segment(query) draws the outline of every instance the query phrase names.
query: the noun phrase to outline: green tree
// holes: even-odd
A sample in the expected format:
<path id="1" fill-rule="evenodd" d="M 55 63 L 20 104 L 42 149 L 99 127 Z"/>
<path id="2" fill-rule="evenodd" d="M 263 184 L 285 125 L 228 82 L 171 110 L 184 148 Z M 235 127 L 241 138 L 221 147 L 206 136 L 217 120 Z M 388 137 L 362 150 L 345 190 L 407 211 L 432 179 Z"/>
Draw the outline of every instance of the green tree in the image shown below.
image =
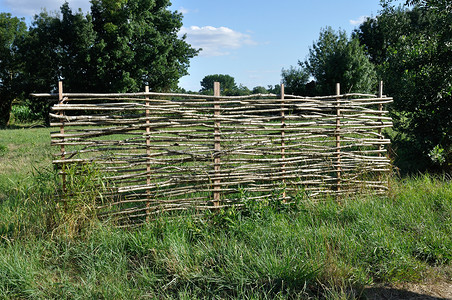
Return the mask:
<path id="1" fill-rule="evenodd" d="M 92 47 L 95 41 L 95 35 L 89 14 L 85 17 L 80 10 L 74 14 L 66 2 L 61 7 L 61 15 L 51 15 L 44 11 L 35 16 L 27 38 L 22 41 L 19 52 L 24 63 L 24 71 L 21 75 L 21 81 L 23 85 L 23 90 L 27 92 L 45 92 L 56 91 L 58 80 L 65 80 L 65 92 L 80 92 L 91 91 L 99 83 L 92 71 L 95 64 L 91 57 Z M 45 100 L 34 99 L 29 104 L 33 111 L 41 113 L 47 124 L 51 102 Z"/>
<path id="2" fill-rule="evenodd" d="M 281 74 L 282 78 L 282 82 L 285 87 L 285 93 L 289 94 L 298 95 L 306 95 L 306 86 L 309 80 L 310 75 L 307 69 L 303 66 L 297 68 L 292 66 L 288 69 L 282 69 Z"/>
<path id="3" fill-rule="evenodd" d="M 390 1 L 385 1 L 380 15 L 362 24 L 356 34 L 369 52 L 377 66 L 379 73 L 385 82 L 385 92 L 395 98 L 391 111 L 394 121 L 394 131 L 392 138 L 394 147 L 397 151 L 396 163 L 403 171 L 410 172 L 437 168 L 441 168 L 450 171 L 452 162 L 452 121 L 451 117 L 452 105 L 452 28 L 450 1 L 409 1 L 418 5 L 411 9 L 394 7 Z M 431 157 L 435 157 L 435 149 L 439 149 L 444 158 L 432 160 Z M 440 167 L 434 163 L 442 162 Z M 445 3 L 445 7 L 439 6 Z"/>
<path id="4" fill-rule="evenodd" d="M 374 66 L 369 60 L 364 51 L 357 38 L 349 39 L 344 31 L 335 32 L 330 26 L 320 32 L 319 40 L 310 48 L 308 58 L 303 62 L 299 62 L 300 67 L 305 67 L 310 74 L 315 79 L 317 92 L 322 95 L 330 95 L 335 93 L 335 83 L 341 82 L 342 92 L 371 92 L 375 90 L 376 86 L 376 74 Z"/>
<path id="5" fill-rule="evenodd" d="M 238 88 L 235 81 L 234 77 L 224 74 L 214 74 L 212 75 L 208 75 L 204 77 L 200 83 L 201 84 L 201 88 L 200 92 L 202 93 L 206 93 L 213 94 L 214 81 L 215 82 L 219 82 L 220 84 L 220 91 L 222 95 L 230 95 L 236 92 L 237 88 Z"/>
<path id="6" fill-rule="evenodd" d="M 281 94 L 281 85 L 279 84 L 275 85 L 268 85 L 267 91 L 270 93 L 278 95 Z"/>
<path id="7" fill-rule="evenodd" d="M 20 51 L 25 66 L 22 81 L 27 92 L 44 92 L 55 91 L 58 80 L 63 78 L 65 92 L 111 92 L 140 91 L 148 84 L 153 91 L 167 91 L 177 88 L 178 79 L 187 74 L 190 59 L 199 53 L 185 41 L 185 37 L 179 38 L 177 34 L 182 25 L 182 14 L 168 10 L 170 2 L 166 0 L 92 0 L 91 14 L 84 15 L 80 10 L 74 13 L 69 7 L 67 2 L 63 4 L 59 15 L 52 15 L 44 11 L 35 17 L 28 36 L 21 44 Z M 44 117 L 48 116 L 49 102 L 32 101 L 33 111 L 40 111 Z"/>
<path id="8" fill-rule="evenodd" d="M 252 89 L 252 94 L 267 94 L 269 93 L 267 89 L 265 87 L 261 86 L 257 86 Z"/>
<path id="9" fill-rule="evenodd" d="M 185 36 L 180 39 L 177 34 L 182 26 L 182 13 L 171 12 L 168 8 L 171 4 L 169 0 L 91 0 L 91 10 L 93 26 L 96 36 L 92 54 L 95 64 L 96 77 L 102 80 L 96 85 L 99 90 L 120 92 L 142 90 L 144 85 L 148 83 L 152 90 L 170 90 L 177 87 L 178 79 L 188 73 L 189 60 L 198 54 L 198 50 L 193 49 L 185 40 Z"/>
<path id="10" fill-rule="evenodd" d="M 22 65 L 17 53 L 17 45 L 19 40 L 23 39 L 27 32 L 26 25 L 23 20 L 13 17 L 8 13 L 0 13 L 0 126 L 5 126 L 9 121 L 12 101 L 19 95 L 18 83 L 19 83 L 18 77 L 22 69 Z"/>
<path id="11" fill-rule="evenodd" d="M 239 85 L 236 89 L 229 93 L 230 96 L 242 96 L 251 95 L 252 91 L 249 88 L 242 84 L 239 84 Z"/>
<path id="12" fill-rule="evenodd" d="M 443 13 L 447 13 L 445 14 L 452 12 L 452 1 L 450 0 L 406 0 L 406 5 L 416 5 L 423 8 L 434 9 L 438 13 L 442 14 Z M 384 1 L 384 3 L 390 3 L 393 1 Z"/>

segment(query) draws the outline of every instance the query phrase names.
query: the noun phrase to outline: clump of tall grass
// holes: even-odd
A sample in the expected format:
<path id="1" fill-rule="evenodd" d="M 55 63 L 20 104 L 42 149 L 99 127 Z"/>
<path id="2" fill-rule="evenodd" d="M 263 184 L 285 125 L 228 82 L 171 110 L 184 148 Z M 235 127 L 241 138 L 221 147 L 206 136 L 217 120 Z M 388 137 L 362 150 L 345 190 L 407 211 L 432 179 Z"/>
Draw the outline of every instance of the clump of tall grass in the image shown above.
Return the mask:
<path id="1" fill-rule="evenodd" d="M 73 238 L 79 236 L 80 232 L 90 227 L 93 223 L 98 222 L 96 208 L 98 203 L 98 199 L 101 199 L 103 194 L 107 192 L 107 183 L 95 164 L 85 164 L 81 165 L 72 165 L 64 166 L 61 170 L 65 175 L 65 185 L 59 188 L 58 202 L 56 208 L 56 212 L 59 219 L 57 228 L 55 229 L 57 234 L 64 235 L 69 238 Z"/>
<path id="2" fill-rule="evenodd" d="M 55 194 L 58 184 L 58 175 L 52 170 L 45 170 L 41 171 L 35 169 L 35 171 L 20 182 L 11 182 L 9 186 L 5 185 L 4 195 L 0 202 L 0 235 L 3 240 L 15 240 L 38 236 L 39 237 L 53 229 L 56 223 L 55 216 Z"/>

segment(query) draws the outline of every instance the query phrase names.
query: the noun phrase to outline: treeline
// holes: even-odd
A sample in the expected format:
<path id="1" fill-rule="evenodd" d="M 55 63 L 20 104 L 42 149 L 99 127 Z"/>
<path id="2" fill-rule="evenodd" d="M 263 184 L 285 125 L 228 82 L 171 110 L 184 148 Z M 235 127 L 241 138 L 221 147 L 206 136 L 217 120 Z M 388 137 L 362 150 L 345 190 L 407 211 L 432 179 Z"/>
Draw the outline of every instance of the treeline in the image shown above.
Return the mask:
<path id="1" fill-rule="evenodd" d="M 29 30 L 23 20 L 6 13 L 0 13 L 0 126 L 8 124 L 12 100 L 26 99 L 29 92 L 48 92 L 56 89 L 57 82 L 62 78 L 65 82 L 65 92 L 113 92 L 140 91 L 145 84 L 157 91 L 165 91 L 177 88 L 178 79 L 187 74 L 190 59 L 197 55 L 199 50 L 193 48 L 185 41 L 185 37 L 179 38 L 177 34 L 182 25 L 182 14 L 167 9 L 171 4 L 169 0 L 91 0 L 91 11 L 85 15 L 81 11 L 73 12 L 66 1 L 61 7 L 59 15 L 53 15 L 44 11 L 35 16 Z M 48 117 L 48 103 L 34 100 L 27 104 L 33 112 L 41 114 L 44 119 Z"/>
<path id="2" fill-rule="evenodd" d="M 313 43 L 306 58 L 282 71 L 281 77 L 288 94 L 307 96 L 335 94 L 335 83 L 340 81 L 342 92 L 376 92 L 379 79 L 384 81 L 386 94 L 394 98 L 394 103 L 388 108 L 394 121 L 394 129 L 385 133 L 392 139 L 391 157 L 402 172 L 433 171 L 451 171 L 452 165 L 452 0 L 407 0 L 405 6 L 396 6 L 392 0 L 381 0 L 382 9 L 376 17 L 369 18 L 349 36 L 346 32 L 328 27 L 322 30 L 317 41 Z M 36 17 L 28 30 L 24 21 L 4 13 L 0 13 L 0 126 L 7 124 L 13 99 L 26 99 L 29 92 L 48 92 L 55 89 L 58 79 L 65 79 L 65 91 L 114 92 L 139 91 L 146 84 L 156 91 L 184 91 L 177 87 L 178 79 L 187 74 L 190 59 L 200 51 L 192 48 L 183 38 L 178 38 L 177 33 L 182 25 L 182 15 L 168 10 L 170 0 L 91 0 L 91 13 L 73 12 L 65 2 L 58 17 L 43 11 Z M 212 93 L 213 81 L 220 81 L 223 95 L 244 95 L 256 93 L 280 93 L 279 85 L 250 89 L 238 83 L 230 75 L 217 74 L 205 76 L 201 83 L 201 93 Z M 48 119 L 49 102 L 34 101 L 26 103 L 31 112 Z"/>
<path id="3" fill-rule="evenodd" d="M 452 168 L 452 0 L 408 0 L 404 6 L 395 6 L 391 0 L 384 0 L 379 15 L 368 19 L 348 37 L 346 31 L 336 31 L 329 26 L 322 30 L 317 41 L 312 44 L 306 59 L 298 61 L 297 65 L 282 70 L 281 80 L 285 85 L 285 93 L 304 96 L 331 95 L 335 94 L 335 83 L 340 82 L 342 92 L 376 93 L 379 79 L 385 82 L 384 92 L 394 98 L 394 103 L 388 108 L 394 121 L 394 128 L 385 132 L 392 140 L 390 154 L 399 170 L 403 173 L 427 171 L 451 172 Z M 237 85 L 231 75 L 217 75 L 205 76 L 201 83 L 203 93 L 214 93 L 211 89 L 215 80 L 221 83 L 223 95 L 245 95 L 253 93 L 280 93 L 279 86 L 256 87 L 251 90 L 241 85 Z"/>
<path id="4" fill-rule="evenodd" d="M 209 95 L 213 95 L 214 91 L 213 90 L 214 82 L 220 82 L 220 91 L 221 95 L 226 96 L 244 96 L 254 94 L 279 94 L 281 90 L 280 85 L 270 85 L 266 88 L 262 86 L 257 86 L 251 89 L 250 89 L 242 84 L 237 84 L 234 77 L 226 74 L 212 74 L 204 77 L 200 82 L 201 88 L 198 92 L 194 92 L 188 91 L 190 93 L 199 93 Z M 183 89 L 180 89 L 181 92 L 188 92 Z"/>
<path id="5" fill-rule="evenodd" d="M 282 70 L 282 79 L 288 93 L 310 96 L 334 94 L 334 82 L 340 82 L 343 92 L 375 92 L 377 88 L 377 79 L 384 81 L 386 94 L 394 98 L 394 103 L 389 108 L 394 124 L 393 130 L 385 132 L 392 140 L 392 157 L 402 172 L 433 171 L 443 171 L 450 172 L 452 167 L 452 0 L 417 0 L 407 1 L 405 5 L 396 7 L 391 0 L 386 0 L 381 3 L 382 9 L 377 17 L 369 18 L 348 37 L 344 31 L 334 31 L 331 27 L 321 31 L 319 38 L 310 49 L 307 58 L 303 61 L 299 61 L 297 66 Z"/>

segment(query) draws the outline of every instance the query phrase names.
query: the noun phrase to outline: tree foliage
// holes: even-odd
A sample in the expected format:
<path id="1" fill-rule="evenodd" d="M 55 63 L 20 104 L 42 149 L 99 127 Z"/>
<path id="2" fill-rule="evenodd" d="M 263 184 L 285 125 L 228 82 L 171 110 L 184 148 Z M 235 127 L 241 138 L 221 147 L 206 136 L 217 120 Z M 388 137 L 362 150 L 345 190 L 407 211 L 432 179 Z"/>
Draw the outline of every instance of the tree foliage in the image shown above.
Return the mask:
<path id="1" fill-rule="evenodd" d="M 64 80 L 65 92 L 119 92 L 143 90 L 145 85 L 156 91 L 166 91 L 176 88 L 179 78 L 187 74 L 190 59 L 197 55 L 198 50 L 194 49 L 185 41 L 185 37 L 179 38 L 177 34 L 182 26 L 182 14 L 168 10 L 170 0 L 91 0 L 91 12 L 85 15 L 80 10 L 74 13 L 66 2 L 61 6 L 60 14 L 50 14 L 44 11 L 35 16 L 28 34 L 21 39 L 15 52 L 23 63 L 23 69 L 20 73 L 20 82 L 25 92 L 44 92 L 55 91 L 58 80 Z M 48 106 L 45 102 L 33 101 L 33 111 L 40 110 L 44 116 L 48 115 Z"/>
<path id="2" fill-rule="evenodd" d="M 168 90 L 177 86 L 178 79 L 187 74 L 190 59 L 198 52 L 185 42 L 185 37 L 178 38 L 177 33 L 182 25 L 182 14 L 168 11 L 169 1 L 157 0 L 92 0 L 91 13 L 85 16 L 80 12 L 73 13 L 66 2 L 61 8 L 61 16 L 53 16 L 43 12 L 35 17 L 30 33 L 30 37 L 25 44 L 24 51 L 29 57 L 28 65 L 35 70 L 30 78 L 31 82 L 41 82 L 43 87 L 51 87 L 50 82 L 55 83 L 59 77 L 65 80 L 65 86 L 67 90 L 113 92 L 140 91 L 146 83 L 154 90 Z"/>
<path id="3" fill-rule="evenodd" d="M 128 91 L 137 91 L 143 88 L 143 84 L 148 84 L 153 90 L 169 90 L 177 87 L 178 79 L 188 73 L 189 59 L 194 57 L 198 52 L 185 42 L 185 37 L 179 39 L 177 34 L 182 25 L 182 14 L 168 10 L 170 0 L 91 0 L 92 5 L 91 9 L 93 26 L 96 36 L 94 47 L 94 59 L 97 64 L 97 77 L 105 79 L 96 86 L 101 90 Z"/>
<path id="4" fill-rule="evenodd" d="M 11 109 L 11 104 L 19 90 L 17 86 L 17 78 L 21 71 L 22 65 L 20 60 L 17 56 L 17 48 L 18 42 L 26 36 L 26 25 L 23 20 L 13 17 L 8 13 L 0 13 L 0 126 L 4 126 L 8 123 Z"/>
<path id="5" fill-rule="evenodd" d="M 61 8 L 61 16 L 54 16 L 44 11 L 35 16 L 27 38 L 21 42 L 19 53 L 24 64 L 24 69 L 20 77 L 23 90 L 27 92 L 45 92 L 56 91 L 58 80 L 64 80 L 66 92 L 76 92 L 92 91 L 93 86 L 103 79 L 96 76 L 94 72 L 96 65 L 92 58 L 93 52 L 92 47 L 95 42 L 96 34 L 93 29 L 90 16 L 85 16 L 80 11 L 73 13 L 66 2 Z M 48 122 L 48 114 L 51 104 L 45 100 L 35 99 L 29 103 L 33 111 L 41 113 L 44 119 Z"/>
<path id="6" fill-rule="evenodd" d="M 315 79 L 317 92 L 322 95 L 330 95 L 335 93 L 335 83 L 341 83 L 342 92 L 370 92 L 375 90 L 376 84 L 376 73 L 373 65 L 369 60 L 359 42 L 356 38 L 349 39 L 344 31 L 334 31 L 330 26 L 320 32 L 319 40 L 310 48 L 308 58 L 303 62 L 299 61 L 299 65 L 306 68 L 309 73 Z"/>
<path id="7" fill-rule="evenodd" d="M 450 170 L 452 151 L 452 35 L 451 13 L 443 10 L 439 12 L 437 7 L 451 1 L 440 2 L 434 1 L 408 1 L 418 5 L 411 9 L 394 7 L 390 5 L 390 1 L 386 1 L 382 13 L 374 19 L 369 19 L 361 26 L 356 34 L 363 44 L 377 66 L 378 72 L 385 82 L 385 92 L 394 97 L 394 103 L 391 110 L 395 124 L 395 131 L 392 138 L 397 151 L 396 163 L 405 171 L 426 170 L 434 167 L 434 161 L 430 158 L 435 155 L 435 149 L 440 149 L 443 156 L 441 168 Z"/>
<path id="8" fill-rule="evenodd" d="M 225 74 L 215 74 L 211 75 L 208 75 L 203 78 L 200 83 L 201 87 L 201 93 L 208 93 L 213 94 L 214 82 L 219 82 L 220 84 L 220 93 L 223 95 L 229 95 L 237 90 L 237 85 L 235 81 L 235 78 L 229 75 Z"/>
<path id="9" fill-rule="evenodd" d="M 450 0 L 406 0 L 406 5 L 416 5 L 419 7 L 425 8 L 432 9 L 436 10 L 437 13 L 447 13 L 445 14 L 452 12 L 452 1 Z M 384 1 L 389 3 L 392 1 Z"/>
<path id="10" fill-rule="evenodd" d="M 226 96 L 242 96 L 249 95 L 253 93 L 262 93 L 263 90 L 265 90 L 264 94 L 269 92 L 263 87 L 256 87 L 251 90 L 243 84 L 236 85 L 235 78 L 229 75 L 225 74 L 213 74 L 211 75 L 206 75 L 200 83 L 201 87 L 200 93 L 206 94 L 213 95 L 214 91 L 214 82 L 220 82 L 220 94 Z"/>
<path id="11" fill-rule="evenodd" d="M 282 69 L 281 73 L 282 81 L 285 87 L 285 93 L 290 94 L 307 96 L 307 84 L 309 80 L 310 75 L 306 68 L 302 67 L 296 67 L 292 66 L 288 69 Z"/>
<path id="12" fill-rule="evenodd" d="M 265 87 L 261 86 L 257 86 L 252 89 L 252 94 L 267 94 L 269 93 L 267 89 Z"/>

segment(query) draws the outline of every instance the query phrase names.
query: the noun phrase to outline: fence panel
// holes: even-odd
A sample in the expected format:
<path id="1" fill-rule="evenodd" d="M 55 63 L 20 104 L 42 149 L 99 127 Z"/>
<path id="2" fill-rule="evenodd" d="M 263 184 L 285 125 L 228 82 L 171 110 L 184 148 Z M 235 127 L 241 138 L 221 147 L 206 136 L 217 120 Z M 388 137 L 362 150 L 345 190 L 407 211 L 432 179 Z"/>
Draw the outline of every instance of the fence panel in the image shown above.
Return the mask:
<path id="1" fill-rule="evenodd" d="M 343 197 L 364 190 L 382 194 L 388 189 L 383 176 L 391 170 L 384 146 L 391 142 L 383 136 L 382 129 L 392 126 L 391 118 L 387 117 L 382 105 L 392 102 L 392 98 L 372 95 L 338 93 L 334 96 L 309 98 L 285 95 L 283 86 L 281 95 L 256 95 L 240 97 L 219 96 L 219 86 L 214 96 L 182 94 L 141 93 L 115 94 L 72 94 L 60 92 L 59 101 L 52 109 L 52 126 L 60 126 L 60 131 L 52 134 L 52 144 L 62 149 L 53 163 L 62 166 L 63 183 L 64 187 L 67 166 L 95 165 L 108 188 L 103 192 L 98 205 L 99 215 L 113 217 L 123 224 L 141 223 L 153 215 L 164 211 L 213 209 L 241 203 L 244 196 L 255 200 L 278 197 L 287 202 L 301 192 L 316 199 L 328 195 Z M 37 98 L 51 95 L 38 94 Z"/>

